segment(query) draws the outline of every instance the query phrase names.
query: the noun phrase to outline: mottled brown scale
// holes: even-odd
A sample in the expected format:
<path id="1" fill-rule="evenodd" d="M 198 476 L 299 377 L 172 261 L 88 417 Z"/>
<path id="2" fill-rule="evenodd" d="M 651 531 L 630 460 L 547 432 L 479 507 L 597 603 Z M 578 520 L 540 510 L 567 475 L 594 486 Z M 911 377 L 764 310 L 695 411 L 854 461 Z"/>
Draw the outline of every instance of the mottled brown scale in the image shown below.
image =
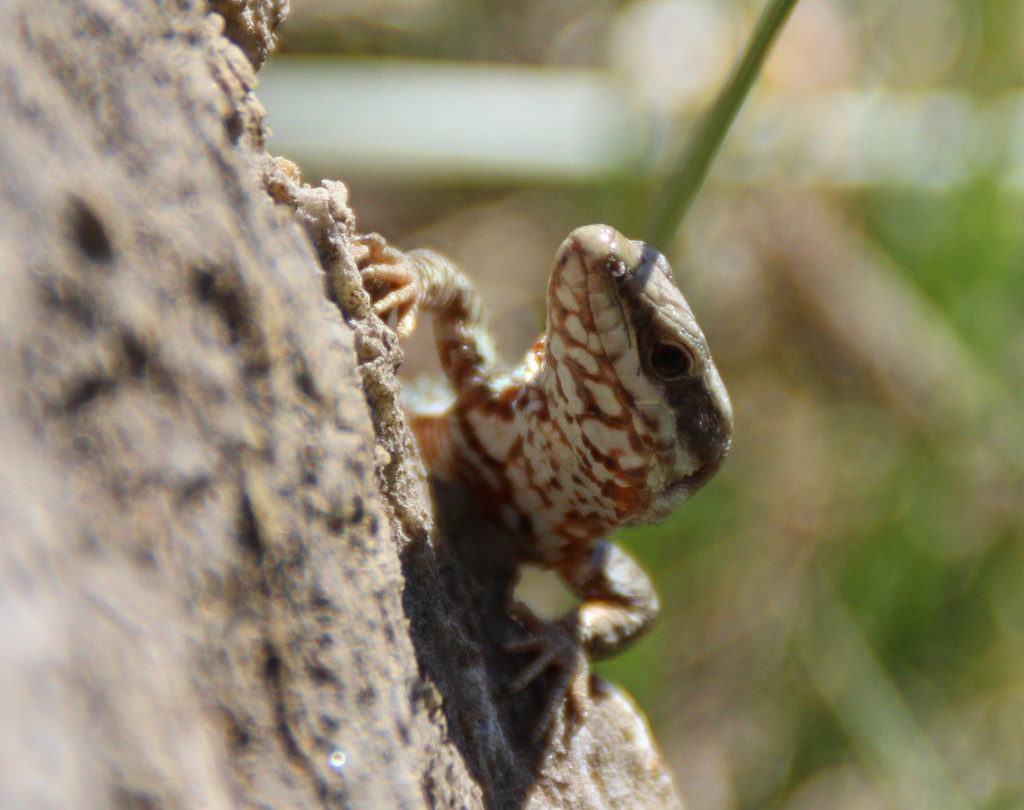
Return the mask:
<path id="1" fill-rule="evenodd" d="M 662 255 L 643 243 L 630 241 L 609 226 L 595 225 L 576 229 L 558 249 L 549 282 L 547 327 L 516 372 L 500 376 L 483 302 L 467 278 L 447 260 L 429 251 L 397 252 L 374 236 L 365 238 L 369 258 L 363 276 L 371 293 L 390 288 L 374 304 L 380 315 L 397 309 L 399 336 L 411 333 L 419 309 L 435 312 L 435 336 L 442 368 L 454 391 L 454 402 L 438 413 L 410 411 L 410 422 L 433 475 L 458 480 L 492 511 L 494 520 L 518 535 L 521 560 L 555 568 L 581 600 L 580 607 L 559 621 L 537 628 L 511 645 L 511 650 L 535 656 L 512 687 L 521 689 L 551 667 L 561 672 L 540 728 L 546 729 L 568 697 L 576 714 L 586 711 L 587 658 L 614 655 L 647 630 L 658 612 L 657 597 L 649 580 L 632 559 L 606 539 L 620 526 L 660 519 L 713 475 L 728 451 L 732 427 L 731 406 L 703 336 Z"/>

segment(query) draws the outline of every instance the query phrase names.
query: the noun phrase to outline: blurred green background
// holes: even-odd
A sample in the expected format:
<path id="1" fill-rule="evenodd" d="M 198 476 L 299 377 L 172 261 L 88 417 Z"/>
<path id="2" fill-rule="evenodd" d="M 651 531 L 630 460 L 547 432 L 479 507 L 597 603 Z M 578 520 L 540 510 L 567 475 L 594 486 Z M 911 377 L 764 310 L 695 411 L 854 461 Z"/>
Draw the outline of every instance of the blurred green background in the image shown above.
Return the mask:
<path id="1" fill-rule="evenodd" d="M 599 667 L 642 704 L 692 810 L 1024 808 L 1024 0 L 801 0 L 676 242 L 663 246 L 706 333 L 737 410 L 733 453 L 717 479 L 662 526 L 626 531 L 620 539 L 653 573 L 665 610 L 657 629 L 629 653 Z M 432 246 L 454 257 L 480 283 L 509 361 L 524 352 L 543 324 L 545 278 L 553 251 L 573 226 L 603 220 L 638 238 L 649 221 L 651 197 L 699 114 L 713 98 L 762 6 L 742 0 L 295 0 L 276 55 L 261 73 L 260 96 L 276 134 L 269 149 L 299 162 L 306 180 L 345 179 L 363 231 L 377 230 L 402 247 Z M 410 375 L 432 368 L 432 342 L 419 335 L 406 348 Z M 548 598 L 534 579 L 534 600 Z"/>

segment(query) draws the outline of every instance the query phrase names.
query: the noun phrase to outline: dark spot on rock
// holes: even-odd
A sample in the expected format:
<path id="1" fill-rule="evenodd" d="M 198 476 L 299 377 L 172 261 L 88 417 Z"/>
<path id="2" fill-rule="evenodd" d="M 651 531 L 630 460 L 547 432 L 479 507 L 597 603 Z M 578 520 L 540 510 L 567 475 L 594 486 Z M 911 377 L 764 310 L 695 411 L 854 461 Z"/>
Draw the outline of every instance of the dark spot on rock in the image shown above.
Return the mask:
<path id="1" fill-rule="evenodd" d="M 77 250 L 92 261 L 107 264 L 114 260 L 114 250 L 106 229 L 99 217 L 85 201 L 78 197 L 71 197 L 68 216 L 73 241 Z"/>
<path id="2" fill-rule="evenodd" d="M 134 550 L 131 556 L 135 563 L 141 567 L 153 570 L 157 569 L 158 565 L 154 550 L 150 548 L 142 547 Z"/>
<path id="3" fill-rule="evenodd" d="M 239 544 L 242 548 L 253 553 L 258 560 L 262 559 L 264 548 L 262 540 L 259 534 L 258 524 L 248 495 L 243 492 L 239 509 L 238 522 L 236 533 Z"/>
<path id="4" fill-rule="evenodd" d="M 333 608 L 333 604 L 326 594 L 315 587 L 310 594 L 310 607 L 315 611 L 327 610 Z"/>
<path id="5" fill-rule="evenodd" d="M 323 686 L 338 686 L 338 677 L 328 668 L 319 664 L 311 664 L 307 669 L 308 674 L 312 681 L 318 685 Z"/>
<path id="6" fill-rule="evenodd" d="M 315 402 L 319 402 L 320 398 L 313 381 L 313 377 L 304 363 L 300 363 L 295 374 L 295 381 L 298 388 L 302 394 Z"/>
<path id="7" fill-rule="evenodd" d="M 192 278 L 193 288 L 199 300 L 210 305 L 228 328 L 231 343 L 235 344 L 241 341 L 244 336 L 247 308 L 245 298 L 235 273 L 231 272 L 231 268 L 203 265 L 192 268 Z"/>
<path id="8" fill-rule="evenodd" d="M 309 561 L 309 549 L 302 534 L 297 529 L 290 529 L 287 534 L 287 544 L 288 554 L 287 563 L 297 572 L 302 570 Z"/>
<path id="9" fill-rule="evenodd" d="M 163 806 L 156 796 L 121 785 L 112 785 L 111 790 L 111 807 L 117 810 L 156 810 Z"/>
<path id="10" fill-rule="evenodd" d="M 302 449 L 300 458 L 302 463 L 303 483 L 310 485 L 315 485 L 319 479 L 319 469 L 321 461 L 321 454 L 317 448 L 308 444 Z"/>
<path id="11" fill-rule="evenodd" d="M 244 129 L 242 118 L 238 111 L 233 111 L 225 120 L 225 126 L 228 136 L 232 143 L 237 143 L 243 133 Z"/>
<path id="12" fill-rule="evenodd" d="M 184 502 L 198 501 L 206 491 L 208 491 L 212 484 L 212 477 L 207 473 L 200 473 L 185 480 L 181 488 L 181 500 Z"/>
<path id="13" fill-rule="evenodd" d="M 102 377 L 89 377 L 78 381 L 72 386 L 64 398 L 63 403 L 64 411 L 73 412 L 83 408 L 96 399 L 106 390 L 112 387 L 112 381 Z"/>
<path id="14" fill-rule="evenodd" d="M 84 329 L 92 331 L 96 327 L 97 317 L 95 301 L 81 289 L 76 289 L 74 284 L 69 283 L 64 279 L 58 280 L 51 278 L 41 282 L 41 299 L 45 306 L 53 310 L 67 315 Z"/>
<path id="15" fill-rule="evenodd" d="M 266 659 L 264 667 L 264 672 L 268 687 L 273 700 L 273 705 L 277 735 L 288 757 L 294 761 L 303 761 L 303 757 L 299 746 L 291 732 L 288 721 L 288 717 L 283 698 L 285 687 L 283 681 L 283 675 L 284 665 L 273 646 L 265 642 L 265 649 Z"/>
<path id="16" fill-rule="evenodd" d="M 74 436 L 71 444 L 71 448 L 74 455 L 88 458 L 94 455 L 97 451 L 98 447 L 95 434 L 90 433 L 79 433 Z"/>
<path id="17" fill-rule="evenodd" d="M 437 797 L 440 793 L 437 781 L 429 774 L 423 776 L 421 784 L 422 788 L 422 792 L 427 806 L 429 810 L 436 810 L 437 804 Z"/>
<path id="18" fill-rule="evenodd" d="M 353 525 L 357 525 L 362 522 L 365 515 L 364 507 L 362 499 L 359 495 L 353 497 L 352 506 L 352 511 L 350 519 L 350 523 Z"/>
<path id="19" fill-rule="evenodd" d="M 282 662 L 276 652 L 271 646 L 267 645 L 265 651 L 266 657 L 264 667 L 266 679 L 274 685 L 277 685 L 281 677 Z"/>
<path id="20" fill-rule="evenodd" d="M 124 332 L 121 336 L 122 348 L 125 360 L 125 370 L 130 376 L 137 377 L 143 376 L 148 360 L 148 351 L 142 341 L 135 335 L 129 332 Z"/>
<path id="21" fill-rule="evenodd" d="M 252 735 L 249 731 L 238 719 L 235 715 L 229 712 L 225 712 L 224 715 L 228 741 L 231 748 L 237 752 L 248 747 L 252 741 Z"/>

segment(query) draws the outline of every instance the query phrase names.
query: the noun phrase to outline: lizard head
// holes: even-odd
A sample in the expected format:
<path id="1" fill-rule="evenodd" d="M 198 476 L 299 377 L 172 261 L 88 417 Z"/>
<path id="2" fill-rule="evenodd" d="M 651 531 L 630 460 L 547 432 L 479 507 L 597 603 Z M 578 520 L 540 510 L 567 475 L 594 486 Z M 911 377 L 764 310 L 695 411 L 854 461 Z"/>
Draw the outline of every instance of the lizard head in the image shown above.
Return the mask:
<path id="1" fill-rule="evenodd" d="M 732 431 L 732 407 L 702 332 L 684 298 L 674 282 L 670 265 L 661 253 L 641 242 L 629 240 L 608 225 L 588 225 L 572 232 L 557 252 L 549 288 L 548 339 L 548 394 L 561 402 L 562 429 L 577 434 L 589 462 L 627 475 L 644 494 L 629 522 L 657 521 L 712 476 L 728 452 Z"/>

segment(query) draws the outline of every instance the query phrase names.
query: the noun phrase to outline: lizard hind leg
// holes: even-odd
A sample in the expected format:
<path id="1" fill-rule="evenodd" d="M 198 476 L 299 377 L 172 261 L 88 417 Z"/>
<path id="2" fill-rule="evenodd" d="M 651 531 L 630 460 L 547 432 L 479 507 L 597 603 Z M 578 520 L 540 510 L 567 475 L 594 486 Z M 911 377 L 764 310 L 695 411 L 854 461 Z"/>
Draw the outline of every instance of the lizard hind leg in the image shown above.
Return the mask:
<path id="1" fill-rule="evenodd" d="M 615 544 L 603 540 L 566 558 L 556 568 L 567 585 L 582 601 L 578 608 L 554 622 L 544 623 L 522 606 L 513 606 L 513 613 L 523 626 L 526 634 L 505 645 L 509 651 L 535 656 L 512 683 L 513 690 L 523 689 L 548 670 L 557 670 L 557 677 L 537 732 L 544 736 L 551 728 L 571 736 L 576 722 L 583 722 L 590 707 L 590 658 L 607 658 L 626 648 L 649 629 L 658 612 L 658 600 L 652 584 L 637 563 Z"/>
<path id="2" fill-rule="evenodd" d="M 538 618 L 524 605 L 517 603 L 512 606 L 512 614 L 524 628 L 524 634 L 509 641 L 506 645 L 508 652 L 534 656 L 510 684 L 511 691 L 520 691 L 539 681 L 545 672 L 554 671 L 555 677 L 544 700 L 544 708 L 533 729 L 533 739 L 539 742 L 549 737 L 558 749 L 564 750 L 577 727 L 586 719 L 591 707 L 590 665 L 584 645 L 580 641 L 575 614 L 570 614 L 554 622 L 546 622 Z"/>

